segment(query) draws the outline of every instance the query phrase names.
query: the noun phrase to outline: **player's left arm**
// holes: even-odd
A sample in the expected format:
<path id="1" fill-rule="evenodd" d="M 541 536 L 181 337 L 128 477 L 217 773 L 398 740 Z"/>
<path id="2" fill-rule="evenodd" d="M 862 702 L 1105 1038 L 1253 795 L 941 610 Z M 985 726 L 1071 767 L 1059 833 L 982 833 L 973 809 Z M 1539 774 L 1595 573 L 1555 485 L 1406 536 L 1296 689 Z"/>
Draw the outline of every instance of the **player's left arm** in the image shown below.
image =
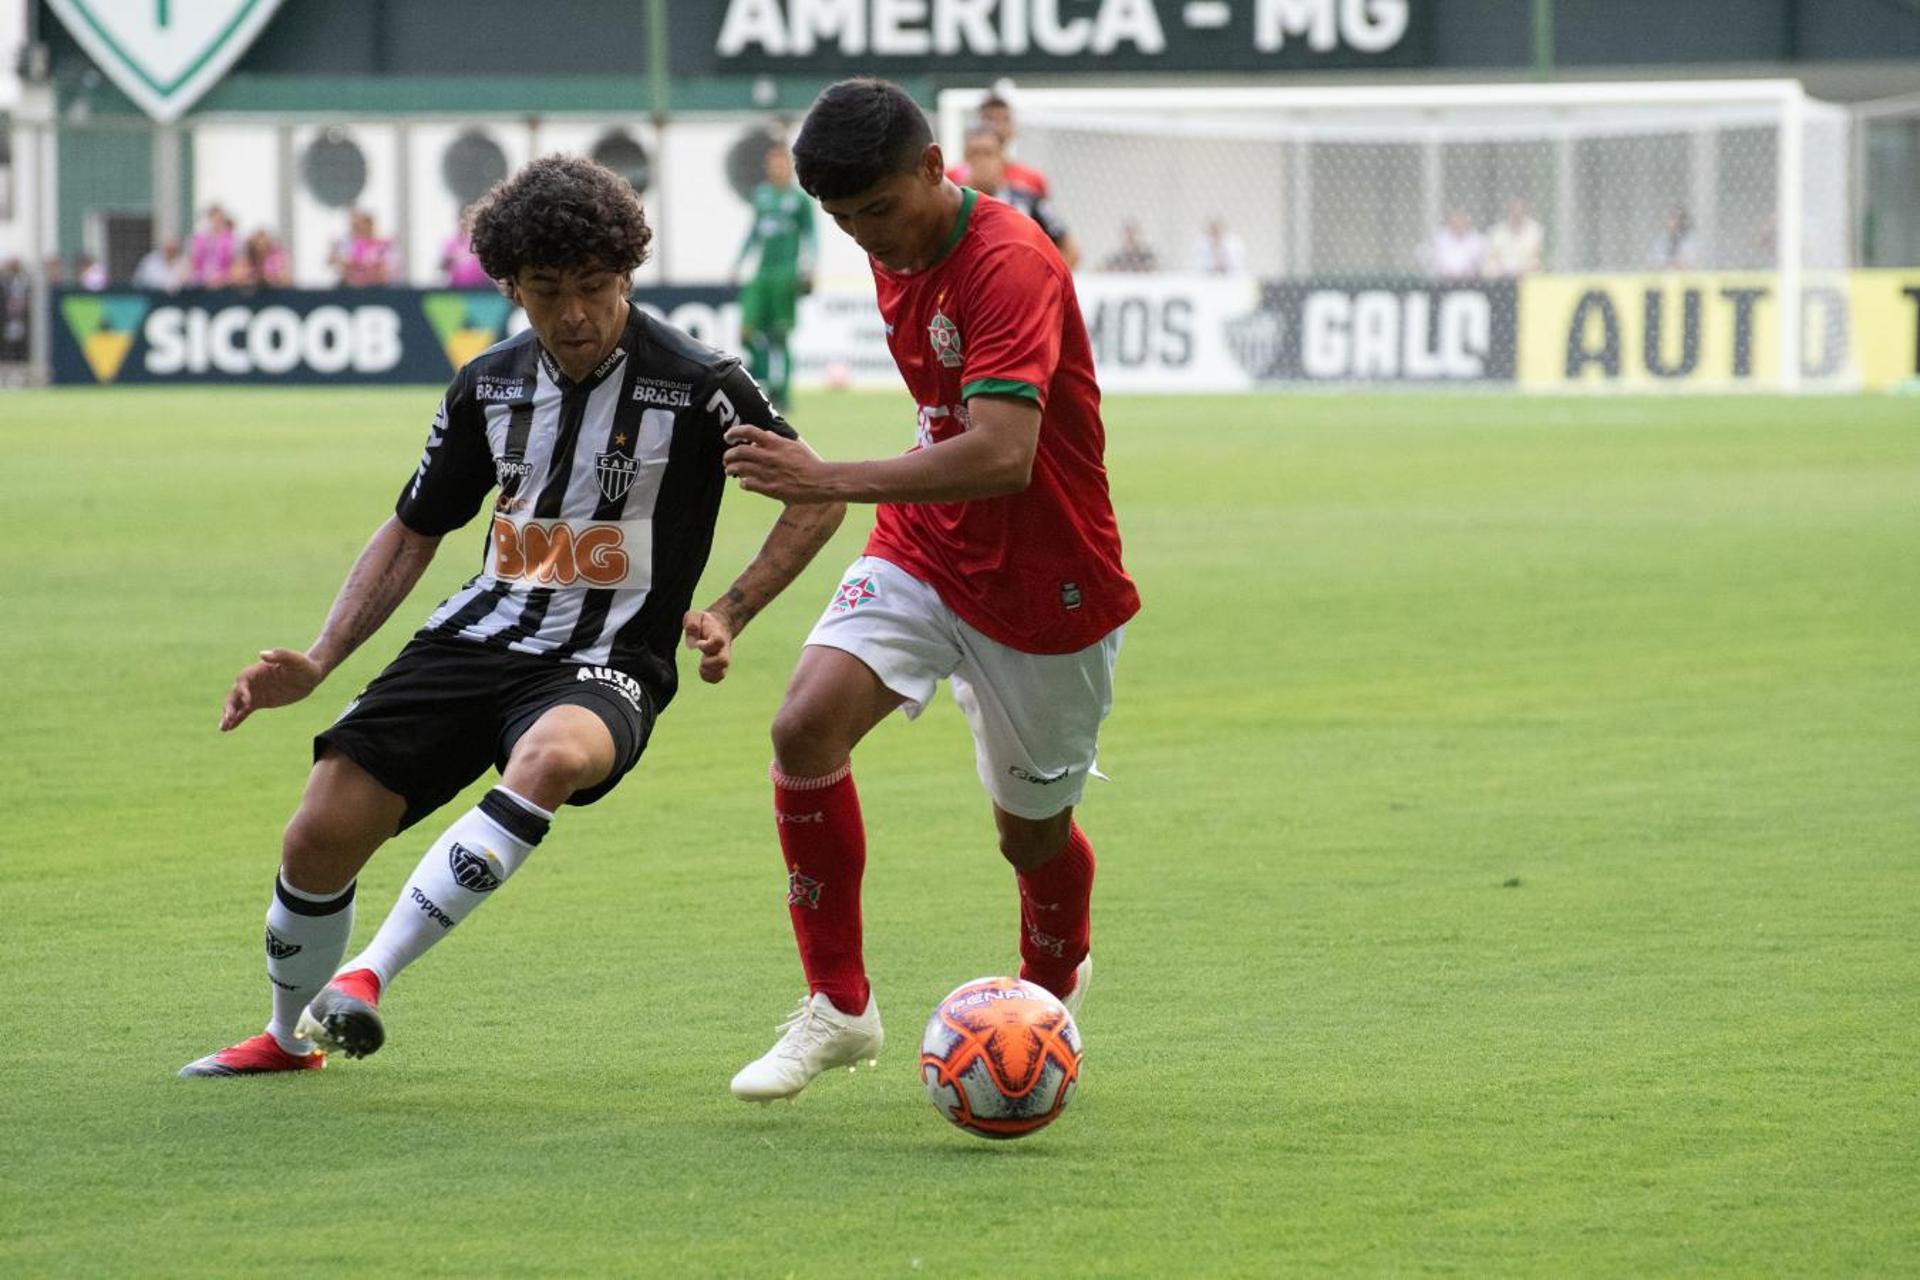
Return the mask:
<path id="1" fill-rule="evenodd" d="M 682 619 L 686 645 L 701 652 L 699 671 L 703 682 L 716 683 L 724 678 L 731 663 L 731 644 L 761 610 L 797 579 L 837 531 L 845 516 L 844 502 L 787 502 L 756 555 L 723 595 L 703 610 L 688 611 Z M 729 431 L 749 430 L 819 460 L 770 404 L 750 377 L 737 367 L 720 383 L 720 403 L 729 406 L 738 423 Z"/>

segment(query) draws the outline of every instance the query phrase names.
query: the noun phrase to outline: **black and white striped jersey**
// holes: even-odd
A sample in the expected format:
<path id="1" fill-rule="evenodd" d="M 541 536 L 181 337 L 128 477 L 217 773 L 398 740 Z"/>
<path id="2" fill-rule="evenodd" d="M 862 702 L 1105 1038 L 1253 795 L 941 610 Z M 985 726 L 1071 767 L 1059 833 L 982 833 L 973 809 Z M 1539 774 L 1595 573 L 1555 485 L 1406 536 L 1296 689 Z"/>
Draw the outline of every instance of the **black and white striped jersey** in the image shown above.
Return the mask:
<path id="1" fill-rule="evenodd" d="M 466 524 L 497 488 L 481 571 L 433 611 L 420 633 L 581 664 L 611 666 L 646 682 L 661 707 L 673 695 L 681 621 L 708 558 L 725 482 L 723 432 L 737 421 L 795 436 L 736 359 L 633 307 L 619 345 L 590 375 L 576 383 L 566 376 L 529 329 L 471 360 L 454 378 L 436 416 L 418 469 L 399 495 L 395 515 L 414 532 L 439 536 Z"/>

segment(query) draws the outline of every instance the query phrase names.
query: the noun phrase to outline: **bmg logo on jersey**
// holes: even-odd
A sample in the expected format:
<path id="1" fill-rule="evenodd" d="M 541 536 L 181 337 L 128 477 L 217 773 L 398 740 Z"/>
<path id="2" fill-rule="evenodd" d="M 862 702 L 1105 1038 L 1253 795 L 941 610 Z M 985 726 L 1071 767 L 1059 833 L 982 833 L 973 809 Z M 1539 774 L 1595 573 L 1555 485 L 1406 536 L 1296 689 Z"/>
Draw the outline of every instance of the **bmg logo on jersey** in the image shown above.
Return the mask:
<path id="1" fill-rule="evenodd" d="M 564 520 L 534 520 L 496 512 L 492 525 L 488 572 L 495 578 L 548 586 L 571 586 L 577 584 L 600 588 L 646 586 L 651 557 L 651 521 L 571 523 Z"/>

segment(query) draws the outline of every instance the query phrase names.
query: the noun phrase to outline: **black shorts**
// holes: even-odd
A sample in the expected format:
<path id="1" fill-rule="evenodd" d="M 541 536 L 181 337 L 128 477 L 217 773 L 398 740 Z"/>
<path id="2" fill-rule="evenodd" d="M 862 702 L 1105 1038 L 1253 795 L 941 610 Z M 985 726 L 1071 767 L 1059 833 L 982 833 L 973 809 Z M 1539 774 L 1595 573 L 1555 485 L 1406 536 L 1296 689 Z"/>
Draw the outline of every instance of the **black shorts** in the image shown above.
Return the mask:
<path id="1" fill-rule="evenodd" d="M 597 714 L 612 732 L 617 762 L 607 779 L 570 797 L 569 805 L 588 805 L 610 792 L 639 759 L 649 736 L 659 702 L 655 692 L 624 672 L 500 650 L 452 639 L 417 635 L 313 743 L 316 762 L 328 748 L 339 751 L 408 803 L 399 830 L 408 828 L 448 801 L 492 766 L 503 770 L 514 745 L 545 711 L 558 705 L 578 705 Z"/>

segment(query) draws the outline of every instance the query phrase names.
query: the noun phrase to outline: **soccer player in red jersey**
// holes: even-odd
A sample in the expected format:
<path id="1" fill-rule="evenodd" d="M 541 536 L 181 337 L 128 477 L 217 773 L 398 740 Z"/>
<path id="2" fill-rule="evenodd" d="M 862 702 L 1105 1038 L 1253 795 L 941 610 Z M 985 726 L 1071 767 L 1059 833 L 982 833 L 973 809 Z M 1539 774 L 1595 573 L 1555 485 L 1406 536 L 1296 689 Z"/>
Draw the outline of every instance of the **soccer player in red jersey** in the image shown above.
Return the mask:
<path id="1" fill-rule="evenodd" d="M 1123 626 L 1139 606 L 1125 570 L 1103 462 L 1104 437 L 1089 342 L 1066 265 L 1038 222 L 948 180 L 925 118 L 908 94 L 882 80 L 854 79 L 831 86 L 814 102 L 793 146 L 799 183 L 869 255 L 891 350 L 918 408 L 917 442 L 904 456 L 829 463 L 771 433 L 744 425 L 729 429 L 725 465 L 745 489 L 794 502 L 877 502 L 876 528 L 810 636 L 773 727 L 776 824 L 788 872 L 788 904 L 810 990 L 776 1046 L 733 1078 L 734 1095 L 758 1102 L 797 1094 L 818 1072 L 876 1056 L 884 1039 L 862 959 L 860 892 L 866 841 L 849 759 L 855 744 L 896 708 L 917 716 L 945 677 L 973 732 L 979 774 L 992 802 L 1001 852 L 1014 867 L 1019 890 L 1021 976 L 1051 989 L 1076 1010 L 1087 989 L 1093 849 L 1072 815 L 1094 760 Z"/>
<path id="2" fill-rule="evenodd" d="M 1031 191 L 1040 199 L 1050 199 L 1049 182 L 1041 171 L 1012 159 L 1016 133 L 1010 102 L 996 94 L 991 94 L 980 103 L 977 112 L 977 123 L 995 134 L 1003 146 L 1005 179 Z M 974 180 L 973 165 L 970 160 L 948 168 L 945 175 L 959 186 L 979 186 Z"/>

